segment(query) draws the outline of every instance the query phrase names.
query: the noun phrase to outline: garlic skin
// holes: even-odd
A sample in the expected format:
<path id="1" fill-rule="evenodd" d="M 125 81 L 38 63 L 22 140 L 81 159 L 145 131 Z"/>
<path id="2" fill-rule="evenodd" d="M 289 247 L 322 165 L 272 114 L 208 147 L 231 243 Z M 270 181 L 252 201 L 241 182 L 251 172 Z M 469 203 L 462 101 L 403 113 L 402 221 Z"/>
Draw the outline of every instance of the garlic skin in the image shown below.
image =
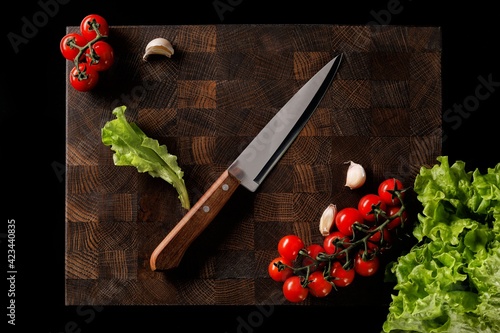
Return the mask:
<path id="1" fill-rule="evenodd" d="M 319 226 L 319 230 L 322 236 L 327 236 L 329 235 L 337 213 L 337 209 L 336 205 L 332 204 L 330 204 L 324 211 L 321 216 Z"/>
<path id="2" fill-rule="evenodd" d="M 149 56 L 154 54 L 163 55 L 170 58 L 174 53 L 174 49 L 170 41 L 164 38 L 159 37 L 152 40 L 148 43 L 145 49 L 145 52 L 143 56 L 143 60 L 146 61 Z"/>
<path id="3" fill-rule="evenodd" d="M 365 183 L 366 179 L 366 174 L 365 170 L 362 165 L 359 164 L 352 161 L 348 161 L 349 165 L 347 172 L 346 181 L 345 186 L 349 187 L 351 190 L 356 189 L 360 187 Z"/>

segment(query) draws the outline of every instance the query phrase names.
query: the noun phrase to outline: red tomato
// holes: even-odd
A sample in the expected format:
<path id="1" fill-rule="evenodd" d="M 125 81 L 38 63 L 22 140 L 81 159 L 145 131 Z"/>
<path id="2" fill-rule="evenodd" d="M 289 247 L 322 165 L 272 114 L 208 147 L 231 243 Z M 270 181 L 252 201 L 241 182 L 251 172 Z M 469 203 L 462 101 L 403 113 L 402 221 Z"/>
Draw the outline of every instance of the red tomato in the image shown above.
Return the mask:
<path id="1" fill-rule="evenodd" d="M 390 222 L 386 226 L 388 230 L 391 230 L 405 223 L 407 219 L 407 212 L 405 209 L 401 214 L 401 215 L 397 217 L 393 217 Z M 401 208 L 400 206 L 389 206 L 387 210 L 387 214 L 389 218 L 390 218 L 399 212 Z"/>
<path id="2" fill-rule="evenodd" d="M 296 303 L 302 301 L 306 299 L 309 293 L 309 289 L 302 285 L 304 278 L 300 276 L 294 275 L 285 280 L 283 284 L 283 292 L 284 296 L 288 301 Z"/>
<path id="3" fill-rule="evenodd" d="M 385 211 L 387 207 L 386 203 L 383 201 L 381 199 L 378 195 L 369 193 L 371 194 L 367 194 L 360 199 L 358 203 L 358 209 L 366 221 L 371 222 L 376 222 L 376 216 L 374 213 L 374 209 L 377 205 L 381 210 Z"/>
<path id="4" fill-rule="evenodd" d="M 96 42 L 91 46 L 87 49 L 85 53 L 87 62 L 94 70 L 99 71 L 104 71 L 110 68 L 114 62 L 114 53 L 112 47 L 106 42 L 101 40 Z"/>
<path id="5" fill-rule="evenodd" d="M 369 249 L 374 250 L 378 249 L 379 250 L 383 252 L 383 250 L 388 248 L 391 244 L 392 242 L 391 235 L 387 228 L 383 228 L 382 230 L 377 231 L 372 235 L 371 235 L 368 239 L 367 245 Z M 383 235 L 383 240 L 382 238 Z"/>
<path id="6" fill-rule="evenodd" d="M 383 229 L 376 232 L 371 236 L 367 239 L 370 241 L 376 243 L 378 243 L 382 241 L 385 242 L 389 242 L 391 241 L 391 237 L 389 231 L 385 228 L 383 228 Z M 383 235 L 383 240 L 382 238 Z"/>
<path id="7" fill-rule="evenodd" d="M 323 272 L 319 271 L 315 271 L 309 275 L 308 289 L 310 294 L 316 297 L 324 297 L 328 295 L 332 290 L 333 286 L 330 282 L 325 279 Z"/>
<path id="8" fill-rule="evenodd" d="M 338 230 L 343 234 L 347 236 L 353 236 L 353 231 L 352 227 L 355 222 L 362 224 L 364 220 L 363 215 L 355 208 L 351 207 L 347 207 L 340 210 L 336 215 L 335 220 L 335 224 Z"/>
<path id="9" fill-rule="evenodd" d="M 80 27 L 81 34 L 89 41 L 93 40 L 97 35 L 96 30 L 97 28 L 101 36 L 108 36 L 109 32 L 108 22 L 102 16 L 95 14 L 90 14 L 85 17 L 81 22 Z"/>
<path id="10" fill-rule="evenodd" d="M 339 231 L 334 231 L 324 238 L 323 248 L 324 248 L 326 254 L 336 254 L 343 250 L 349 244 L 350 238 L 345 235 Z M 343 242 L 343 246 L 340 245 L 338 246 L 335 245 L 337 239 Z M 345 257 L 345 253 L 343 253 L 338 255 L 339 258 Z"/>
<path id="11" fill-rule="evenodd" d="M 344 269 L 343 265 L 342 263 L 338 261 L 334 261 L 330 272 L 330 276 L 333 277 L 332 281 L 335 285 L 336 286 L 341 287 L 345 287 L 351 284 L 355 276 L 355 270 L 353 269 Z"/>
<path id="12" fill-rule="evenodd" d="M 382 201 L 389 205 L 397 205 L 401 204 L 399 199 L 394 192 L 396 190 L 403 190 L 403 185 L 401 181 L 395 178 L 388 178 L 380 183 L 378 190 L 378 194 Z M 401 197 L 404 198 L 404 192 L 400 192 Z"/>
<path id="13" fill-rule="evenodd" d="M 278 251 L 281 256 L 293 262 L 298 256 L 300 250 L 305 248 L 305 245 L 302 239 L 295 235 L 286 235 L 279 240 L 278 247 Z"/>
<path id="14" fill-rule="evenodd" d="M 292 265 L 292 263 L 288 260 L 282 257 L 279 257 L 275 258 L 269 263 L 268 268 L 268 273 L 269 275 L 274 281 L 283 282 L 288 278 L 293 275 L 293 271 L 291 267 Z M 280 270 L 280 266 L 282 265 L 278 264 L 280 263 L 284 265 L 290 266 L 290 267 L 282 266 Z"/>
<path id="15" fill-rule="evenodd" d="M 369 258 L 363 259 L 364 250 L 360 250 L 355 256 L 354 261 L 354 269 L 356 273 L 360 275 L 365 277 L 374 275 L 378 271 L 380 264 L 379 258 L 377 256 L 373 256 Z"/>
<path id="16" fill-rule="evenodd" d="M 323 262 L 315 263 L 315 259 L 316 259 L 319 253 L 326 253 L 322 245 L 316 244 L 311 244 L 306 247 L 307 255 L 308 253 L 309 257 L 304 257 L 302 261 L 302 266 L 307 266 L 311 265 L 310 270 L 313 271 L 317 270 L 317 269 L 325 266 L 325 262 Z"/>
<path id="17" fill-rule="evenodd" d="M 94 88 L 98 82 L 99 77 L 98 72 L 91 68 L 85 63 L 80 63 L 78 66 L 78 70 L 75 66 L 70 72 L 69 79 L 71 84 L 76 90 L 84 92 L 90 90 Z"/>
<path id="18" fill-rule="evenodd" d="M 84 48 L 88 41 L 84 37 L 79 34 L 75 33 L 69 33 L 62 38 L 60 42 L 60 50 L 64 58 L 71 61 L 75 60 L 80 50 L 78 47 Z M 80 57 L 80 61 L 84 59 L 84 54 L 83 51 Z"/>

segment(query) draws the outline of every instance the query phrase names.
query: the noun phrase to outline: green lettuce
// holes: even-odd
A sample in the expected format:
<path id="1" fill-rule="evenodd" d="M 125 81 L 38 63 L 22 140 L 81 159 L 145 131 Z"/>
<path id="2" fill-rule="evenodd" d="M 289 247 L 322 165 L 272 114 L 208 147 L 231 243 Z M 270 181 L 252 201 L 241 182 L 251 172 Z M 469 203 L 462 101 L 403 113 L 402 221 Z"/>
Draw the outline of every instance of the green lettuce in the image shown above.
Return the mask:
<path id="1" fill-rule="evenodd" d="M 418 242 L 408 253 L 399 257 L 388 272 L 396 277 L 395 293 L 392 297 L 388 315 L 383 325 L 383 332 L 500 332 L 500 163 L 494 168 L 490 168 L 483 174 L 478 170 L 467 172 L 463 161 L 457 161 L 450 166 L 447 156 L 439 156 L 437 164 L 430 168 L 422 167 L 414 182 L 414 190 L 423 208 L 413 232 Z"/>
<path id="2" fill-rule="evenodd" d="M 147 172 L 151 176 L 161 178 L 173 186 L 177 191 L 182 207 L 186 209 L 190 209 L 190 202 L 186 186 L 183 179 L 184 173 L 178 165 L 176 156 L 169 153 L 165 145 L 160 145 L 158 141 L 149 137 L 134 123 L 129 123 L 125 116 L 126 107 L 122 106 L 114 109 L 112 112 L 117 118 L 107 122 L 101 130 L 102 141 L 106 146 L 110 146 L 114 152 L 113 157 L 114 164 L 118 166 L 135 166 L 139 172 L 143 173 Z"/>

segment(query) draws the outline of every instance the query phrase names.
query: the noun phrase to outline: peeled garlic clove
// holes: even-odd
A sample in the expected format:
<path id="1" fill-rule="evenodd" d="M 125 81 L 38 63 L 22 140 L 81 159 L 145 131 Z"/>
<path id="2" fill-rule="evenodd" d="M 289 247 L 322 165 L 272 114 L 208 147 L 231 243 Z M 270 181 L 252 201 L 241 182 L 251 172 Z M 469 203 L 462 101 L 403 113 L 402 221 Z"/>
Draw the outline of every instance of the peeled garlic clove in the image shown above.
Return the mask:
<path id="1" fill-rule="evenodd" d="M 329 235 L 337 212 L 337 208 L 335 204 L 330 204 L 324 211 L 320 219 L 319 228 L 321 235 L 325 236 Z"/>
<path id="2" fill-rule="evenodd" d="M 143 56 L 143 60 L 147 61 L 147 58 L 150 56 L 148 55 L 157 54 L 166 56 L 170 58 L 174 53 L 174 49 L 171 43 L 167 39 L 163 38 L 159 37 L 161 38 L 156 38 L 150 41 L 147 45 L 145 49 L 145 53 Z"/>
<path id="3" fill-rule="evenodd" d="M 366 174 L 365 170 L 362 165 L 359 164 L 352 161 L 350 161 L 345 163 L 350 163 L 347 171 L 346 182 L 345 186 L 347 186 L 351 189 L 356 189 L 360 187 L 365 183 L 366 179 Z"/>

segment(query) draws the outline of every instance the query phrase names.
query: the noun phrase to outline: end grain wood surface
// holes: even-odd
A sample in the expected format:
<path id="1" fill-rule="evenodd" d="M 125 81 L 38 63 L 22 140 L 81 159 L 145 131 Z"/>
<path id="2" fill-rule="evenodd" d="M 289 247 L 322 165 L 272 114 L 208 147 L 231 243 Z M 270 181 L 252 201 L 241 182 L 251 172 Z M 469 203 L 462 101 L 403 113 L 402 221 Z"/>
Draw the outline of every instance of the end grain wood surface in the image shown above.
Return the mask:
<path id="1" fill-rule="evenodd" d="M 130 26 L 110 26 L 109 42 L 115 50 L 115 65 L 102 74 L 96 90 L 81 94 L 67 84 L 66 173 L 66 305 L 228 305 L 285 304 L 280 285 L 267 277 L 267 265 L 277 254 L 276 246 L 282 235 L 297 233 L 306 243 L 323 242 L 318 229 L 319 217 L 328 204 L 334 203 L 339 207 L 354 206 L 362 194 L 372 191 L 383 178 L 396 176 L 410 187 L 421 166 L 434 164 L 441 151 L 441 31 L 438 27 L 303 25 L 244 25 Z M 114 118 L 111 112 L 115 106 L 127 105 L 126 116 L 177 156 L 193 203 L 199 198 L 288 99 L 325 63 L 341 51 L 345 56 L 336 78 L 316 112 L 291 147 L 255 193 L 240 188 L 212 223 L 191 246 L 178 268 L 168 272 L 152 272 L 149 266 L 150 253 L 185 213 L 172 186 L 161 179 L 138 173 L 134 167 L 118 167 L 113 164 L 111 149 L 101 143 L 100 131 L 106 122 Z M 390 302 L 390 287 L 380 274 L 338 291 L 334 297 L 308 300 L 301 304 L 355 305 L 368 302 Z M 145 45 L 155 37 L 164 37 L 172 42 L 175 52 L 172 58 L 150 57 L 148 63 L 142 60 Z M 361 164 L 367 169 L 368 181 L 362 189 L 352 191 L 344 186 L 348 159 Z M 380 298 L 356 297 L 352 295 L 373 295 Z M 76 31 L 78 27 L 68 27 L 68 32 Z"/>

